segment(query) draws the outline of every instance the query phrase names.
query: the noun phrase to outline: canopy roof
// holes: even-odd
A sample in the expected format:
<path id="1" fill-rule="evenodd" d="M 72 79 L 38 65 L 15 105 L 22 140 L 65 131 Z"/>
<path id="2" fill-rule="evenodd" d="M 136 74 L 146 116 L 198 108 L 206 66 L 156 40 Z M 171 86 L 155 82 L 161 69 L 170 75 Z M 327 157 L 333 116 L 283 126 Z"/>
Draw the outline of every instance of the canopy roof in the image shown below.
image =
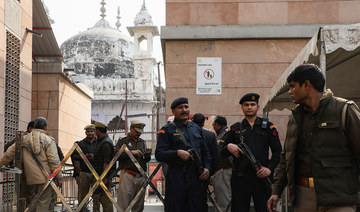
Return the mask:
<path id="1" fill-rule="evenodd" d="M 33 60 L 36 62 L 58 62 L 62 63 L 63 59 L 60 49 L 57 42 L 43 4 L 41 0 L 33 0 L 33 30 L 43 35 L 41 37 L 37 36 L 33 36 L 32 52 L 33 56 Z"/>
<path id="2" fill-rule="evenodd" d="M 305 63 L 313 63 L 320 66 L 320 53 L 321 44 L 320 37 L 323 36 L 325 51 L 323 51 L 326 59 L 326 87 L 332 90 L 334 95 L 355 101 L 360 101 L 360 24 L 353 24 L 349 25 L 333 25 L 320 27 L 313 37 L 301 51 L 284 72 L 271 89 L 260 101 L 260 105 L 264 105 L 264 110 L 270 105 L 270 110 L 276 109 L 280 110 L 293 108 L 294 106 L 288 93 L 289 87 L 286 82 L 287 76 L 299 65 Z"/>

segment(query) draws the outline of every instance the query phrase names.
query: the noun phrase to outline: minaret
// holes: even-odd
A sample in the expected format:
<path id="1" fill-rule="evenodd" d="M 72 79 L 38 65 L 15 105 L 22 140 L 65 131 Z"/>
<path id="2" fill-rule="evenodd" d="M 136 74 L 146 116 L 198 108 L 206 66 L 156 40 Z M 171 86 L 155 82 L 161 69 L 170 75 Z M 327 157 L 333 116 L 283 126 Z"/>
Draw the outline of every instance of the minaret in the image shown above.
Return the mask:
<path id="1" fill-rule="evenodd" d="M 153 56 L 153 40 L 154 36 L 159 36 L 159 32 L 157 27 L 153 25 L 151 16 L 146 9 L 145 0 L 144 0 L 141 9 L 136 16 L 134 20 L 134 26 L 127 28 L 131 36 L 134 37 L 134 54 L 133 61 L 135 69 L 134 70 L 136 81 L 135 85 L 137 90 L 141 90 L 146 94 L 146 98 L 150 100 L 155 100 L 155 95 L 153 79 L 153 75 L 154 69 L 156 65 L 156 60 Z"/>

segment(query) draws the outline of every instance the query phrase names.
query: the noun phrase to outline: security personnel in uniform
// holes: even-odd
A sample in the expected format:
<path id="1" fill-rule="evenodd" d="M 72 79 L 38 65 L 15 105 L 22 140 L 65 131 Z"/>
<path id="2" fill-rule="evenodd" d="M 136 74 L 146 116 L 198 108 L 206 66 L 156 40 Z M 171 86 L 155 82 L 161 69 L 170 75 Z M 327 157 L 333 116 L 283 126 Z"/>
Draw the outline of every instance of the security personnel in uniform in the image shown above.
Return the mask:
<path id="1" fill-rule="evenodd" d="M 172 112 L 175 117 L 174 122 L 165 125 L 158 133 L 157 145 L 155 153 L 156 158 L 158 161 L 167 163 L 169 166 L 166 176 L 165 207 L 165 212 L 172 211 L 181 212 L 186 211 L 193 212 L 205 211 L 204 188 L 203 182 L 209 178 L 210 162 L 210 156 L 203 137 L 201 128 L 194 123 L 188 121 L 190 112 L 187 98 L 182 97 L 174 100 L 171 105 Z M 201 161 L 204 168 L 202 171 L 196 169 L 195 163 L 191 154 L 187 150 L 191 148 L 195 149 Z"/>
<path id="2" fill-rule="evenodd" d="M 100 176 L 109 164 L 113 157 L 114 153 L 114 145 L 112 141 L 109 137 L 107 133 L 107 126 L 105 123 L 99 122 L 95 122 L 95 131 L 98 141 L 98 143 L 96 147 L 93 166 L 99 176 Z M 103 212 L 113 212 L 113 205 L 110 199 L 109 198 L 102 189 L 101 189 L 99 193 L 93 195 L 94 202 L 98 201 L 101 203 L 103 208 Z M 94 205 L 93 211 L 95 212 L 99 212 L 101 208 L 99 208 Z M 107 185 L 107 181 L 106 176 L 103 181 Z"/>
<path id="3" fill-rule="evenodd" d="M 232 125 L 225 139 L 225 143 L 221 151 L 226 156 L 232 155 L 234 164 L 231 180 L 232 199 L 231 211 L 235 212 L 242 211 L 242 212 L 249 211 L 251 197 L 253 198 L 255 210 L 258 212 L 264 212 L 268 210 L 266 204 L 271 194 L 271 189 L 267 187 L 267 186 L 262 178 L 268 177 L 272 178 L 273 173 L 280 160 L 281 146 L 276 128 L 271 122 L 267 121 L 263 123 L 264 119 L 256 116 L 259 108 L 258 101 L 259 95 L 255 93 L 250 93 L 243 96 L 240 101 L 241 107 L 245 117 L 242 122 L 238 122 Z M 263 167 L 256 171 L 251 165 L 239 147 L 240 139 L 242 135 L 245 142 L 258 161 L 259 161 Z M 272 153 L 271 159 L 269 159 L 269 146 Z"/>
<path id="4" fill-rule="evenodd" d="M 120 177 L 119 181 L 118 200 L 119 204 L 124 212 L 141 189 L 143 185 L 147 178 L 141 174 L 133 162 L 129 157 L 125 151 L 119 156 L 119 165 L 121 169 Z M 124 144 L 127 146 L 138 162 L 144 171 L 146 172 L 147 168 L 147 162 L 149 162 L 151 158 L 151 149 L 147 149 L 145 140 L 141 139 L 140 136 L 144 131 L 145 124 L 137 120 L 131 120 L 130 131 L 126 137 L 119 140 L 116 145 L 115 152 L 118 152 Z M 135 212 L 139 212 L 144 210 L 144 206 L 145 190 L 143 190 L 140 197 L 137 201 L 133 206 L 131 211 Z"/>
<path id="5" fill-rule="evenodd" d="M 80 204 L 85 197 L 89 191 L 90 187 L 94 184 L 96 180 L 95 178 L 79 154 L 76 150 L 72 153 L 71 157 L 73 161 L 74 165 L 74 171 L 78 172 L 78 200 Z M 84 127 L 86 137 L 80 141 L 76 142 L 89 161 L 92 166 L 94 162 L 94 157 L 98 141 L 95 137 L 95 124 L 91 124 Z M 81 212 L 86 211 L 86 207 L 82 207 Z M 99 204 L 99 203 L 94 202 L 94 205 Z"/>

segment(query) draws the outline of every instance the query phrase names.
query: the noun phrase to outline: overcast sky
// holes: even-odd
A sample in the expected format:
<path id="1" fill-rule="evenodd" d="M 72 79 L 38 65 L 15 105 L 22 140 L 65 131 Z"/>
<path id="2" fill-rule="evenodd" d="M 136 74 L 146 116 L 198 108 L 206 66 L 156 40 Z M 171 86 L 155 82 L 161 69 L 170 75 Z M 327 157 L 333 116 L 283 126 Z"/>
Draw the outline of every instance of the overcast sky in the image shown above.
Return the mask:
<path id="1" fill-rule="evenodd" d="M 59 46 L 69 38 L 93 26 L 97 21 L 101 19 L 100 14 L 101 0 L 43 0 L 48 8 L 50 17 L 56 22 L 52 26 L 54 32 Z M 120 7 L 120 20 L 121 24 L 120 31 L 131 37 L 126 28 L 128 26 L 134 26 L 133 22 L 136 15 L 140 10 L 144 0 L 105 0 L 106 15 L 105 19 L 109 22 L 112 27 L 116 28 L 115 24 L 118 20 L 116 19 L 118 7 Z M 165 0 L 146 0 L 145 2 L 147 10 L 152 17 L 153 24 L 158 27 L 160 33 L 160 26 L 165 26 Z M 157 61 L 162 61 L 162 54 L 161 50 L 160 37 L 156 36 L 154 42 L 154 55 Z"/>

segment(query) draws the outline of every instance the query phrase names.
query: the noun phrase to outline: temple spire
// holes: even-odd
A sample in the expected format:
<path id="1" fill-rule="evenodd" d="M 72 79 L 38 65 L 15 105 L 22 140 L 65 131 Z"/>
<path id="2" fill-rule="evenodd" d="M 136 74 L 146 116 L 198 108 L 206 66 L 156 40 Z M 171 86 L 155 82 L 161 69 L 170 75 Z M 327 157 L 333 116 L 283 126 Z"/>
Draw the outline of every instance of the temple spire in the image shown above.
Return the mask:
<path id="1" fill-rule="evenodd" d="M 103 20 L 106 15 L 106 13 L 105 15 L 106 10 L 104 5 L 106 5 L 105 0 L 101 0 L 103 1 L 100 3 L 102 6 L 100 10 L 102 14 L 100 15 L 102 18 Z"/>
<path id="2" fill-rule="evenodd" d="M 117 21 L 115 25 L 116 25 L 117 29 L 117 30 L 121 31 L 119 29 L 121 25 L 120 20 L 121 16 L 120 18 L 120 7 L 118 6 L 117 14 L 116 19 L 117 17 Z"/>

